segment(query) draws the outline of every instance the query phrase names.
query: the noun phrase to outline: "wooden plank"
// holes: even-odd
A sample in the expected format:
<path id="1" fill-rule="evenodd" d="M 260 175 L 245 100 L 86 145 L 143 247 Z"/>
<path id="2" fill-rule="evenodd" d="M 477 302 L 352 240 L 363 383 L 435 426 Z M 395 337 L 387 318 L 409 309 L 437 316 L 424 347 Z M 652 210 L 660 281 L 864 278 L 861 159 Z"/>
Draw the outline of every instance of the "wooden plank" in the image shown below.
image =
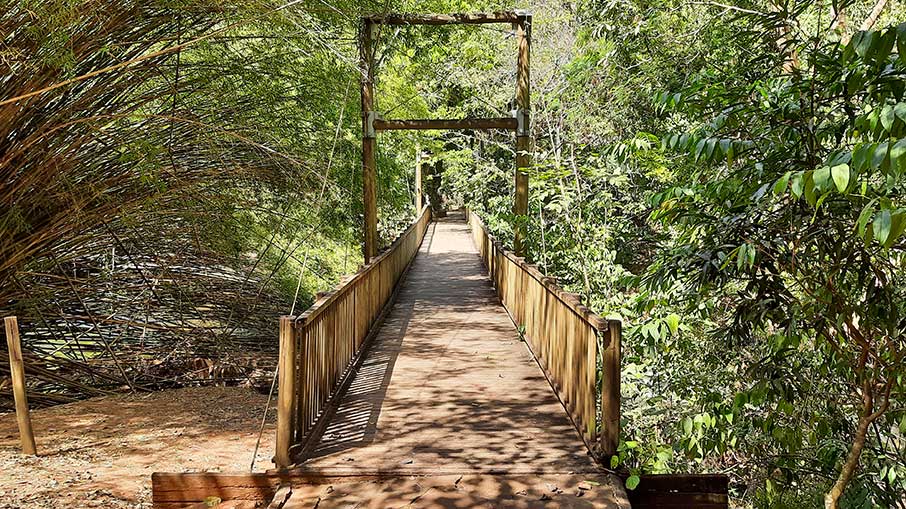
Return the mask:
<path id="1" fill-rule="evenodd" d="M 440 14 L 390 14 L 379 16 L 373 16 L 366 18 L 370 23 L 390 25 L 446 25 L 469 24 L 512 23 L 517 21 L 523 16 L 511 11 L 503 11 L 491 13 L 462 13 Z"/>
<path id="2" fill-rule="evenodd" d="M 499 129 L 516 130 L 518 121 L 512 117 L 500 117 L 498 118 L 476 118 L 454 119 L 413 119 L 409 120 L 395 119 L 377 119 L 373 122 L 375 130 L 381 131 L 392 130 L 489 130 Z"/>
<path id="3" fill-rule="evenodd" d="M 29 411 L 25 381 L 25 373 L 21 347 L 17 317 L 11 316 L 4 319 L 6 337 L 7 341 L 16 415 L 22 452 L 28 455 L 36 455 L 36 445 Z"/>
<path id="4" fill-rule="evenodd" d="M 272 499 L 281 481 L 280 476 L 258 473 L 236 474 L 206 473 L 166 473 L 154 472 L 152 476 L 152 498 L 154 507 L 161 507 L 165 503 L 181 503 L 186 504 L 203 501 L 208 497 L 217 497 L 223 500 L 267 500 Z"/>
<path id="5" fill-rule="evenodd" d="M 323 406 L 324 410 L 312 426 L 310 431 L 299 445 L 298 457 L 303 461 L 317 445 L 342 401 L 342 397 L 347 391 L 369 351 L 372 342 L 379 332 L 384 321 L 393 308 L 402 286 L 397 285 L 388 299 L 385 303 L 363 341 L 360 349 L 350 362 L 348 369 L 344 371 L 336 387 L 324 401 Z M 404 280 L 406 274 L 410 269 L 415 253 L 412 253 L 399 279 Z M 422 243 L 423 235 L 418 238 L 418 246 Z"/>
<path id="6" fill-rule="evenodd" d="M 728 476 L 720 474 L 659 474 L 657 475 L 642 475 L 639 485 L 633 490 L 627 492 L 633 509 L 725 509 L 729 508 L 728 485 Z"/>
<path id="7" fill-rule="evenodd" d="M 158 509 L 184 509 L 198 507 L 204 493 L 222 493 L 225 497 L 217 507 L 234 509 L 260 507 L 267 503 L 284 499 L 279 485 L 291 486 L 290 497 L 283 502 L 283 508 L 295 507 L 472 507 L 492 505 L 496 507 L 534 507 L 539 505 L 524 501 L 543 499 L 542 493 L 551 493 L 551 486 L 559 487 L 560 494 L 552 494 L 553 502 L 540 505 L 568 508 L 609 507 L 615 509 L 628 509 L 629 505 L 616 477 L 609 474 L 551 473 L 498 474 L 459 472 L 422 473 L 411 476 L 392 474 L 313 475 L 304 473 L 285 475 L 246 474 L 245 482 L 240 474 L 155 474 L 153 508 Z M 263 477 L 266 483 L 258 497 L 241 499 L 230 498 L 229 491 L 219 489 L 229 484 L 235 488 L 244 485 L 255 489 L 257 478 Z M 589 478 L 597 481 L 593 487 L 584 490 L 581 499 L 572 496 Z"/>
<path id="8" fill-rule="evenodd" d="M 280 485 L 266 509 L 282 509 L 287 502 L 291 497 L 293 492 L 290 484 L 285 482 Z"/>
<path id="9" fill-rule="evenodd" d="M 629 493 L 629 499 L 633 509 L 727 509 L 729 506 L 728 495 L 701 493 L 649 493 L 636 495 Z"/>
<path id="10" fill-rule="evenodd" d="M 637 493 L 656 492 L 715 493 L 722 494 L 728 493 L 729 478 L 725 475 L 719 474 L 660 474 L 656 475 L 642 475 L 640 485 L 633 491 Z"/>

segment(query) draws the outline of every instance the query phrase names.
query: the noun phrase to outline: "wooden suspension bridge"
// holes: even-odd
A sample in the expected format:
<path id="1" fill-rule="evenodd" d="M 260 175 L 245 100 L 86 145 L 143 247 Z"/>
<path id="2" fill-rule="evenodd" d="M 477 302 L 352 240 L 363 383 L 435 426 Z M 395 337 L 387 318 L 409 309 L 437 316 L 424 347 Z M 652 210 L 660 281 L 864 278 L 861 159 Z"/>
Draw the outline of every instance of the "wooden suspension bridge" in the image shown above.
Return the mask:
<path id="1" fill-rule="evenodd" d="M 362 88 L 365 266 L 299 316 L 283 316 L 279 323 L 278 412 L 275 469 L 258 473 L 155 473 L 152 479 L 154 505 L 158 508 L 206 507 L 215 499 L 243 508 L 267 502 L 269 508 L 385 507 L 694 507 L 706 509 L 727 507 L 726 476 L 643 476 L 638 488 L 628 493 L 619 474 L 608 469 L 620 439 L 620 321 L 601 318 L 583 305 L 580 296 L 568 293 L 522 258 L 522 232 L 517 229 L 515 252 L 508 251 L 493 237 L 477 215 L 468 211 L 435 220 L 417 192 L 415 222 L 383 252 L 378 253 L 375 164 L 376 132 L 394 129 L 506 129 L 516 132 L 515 214 L 527 212 L 530 155 L 529 118 L 529 59 L 531 14 L 519 11 L 489 14 L 435 15 L 389 15 L 362 20 Z M 512 117 L 496 119 L 386 120 L 373 111 L 374 49 L 383 26 L 465 24 L 512 23 L 518 40 L 516 109 Z"/>

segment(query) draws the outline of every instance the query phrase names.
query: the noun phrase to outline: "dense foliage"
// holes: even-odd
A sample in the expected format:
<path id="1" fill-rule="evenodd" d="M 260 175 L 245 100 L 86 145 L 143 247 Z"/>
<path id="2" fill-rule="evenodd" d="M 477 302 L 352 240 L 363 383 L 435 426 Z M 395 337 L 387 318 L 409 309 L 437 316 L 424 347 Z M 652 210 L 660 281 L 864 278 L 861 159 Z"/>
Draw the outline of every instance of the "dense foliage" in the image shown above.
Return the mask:
<path id="1" fill-rule="evenodd" d="M 579 3 L 532 1 L 532 110 L 534 146 L 529 216 L 511 215 L 513 140 L 507 133 L 437 132 L 381 134 L 378 148 L 380 234 L 386 242 L 412 215 L 413 162 L 420 151 L 449 207 L 468 203 L 502 238 L 511 240 L 514 224 L 526 224 L 528 257 L 586 298 L 593 309 L 624 319 L 624 440 L 614 466 L 637 472 L 723 471 L 731 475 L 734 499 L 753 507 L 904 507 L 906 487 L 906 401 L 903 391 L 906 309 L 904 283 L 906 135 L 906 12 L 900 2 L 799 0 L 777 1 L 584 0 Z M 45 362 L 45 403 L 121 389 L 254 376 L 273 356 L 248 356 L 249 351 L 273 349 L 275 315 L 299 309 L 360 263 L 361 228 L 357 35 L 360 15 L 393 11 L 448 12 L 530 7 L 512 2 L 362 2 L 7 0 L 0 10 L 0 296 L 4 313 L 22 316 L 27 350 Z M 502 116 L 514 108 L 515 45 L 509 26 L 388 28 L 378 35 L 377 109 L 387 118 Z"/>

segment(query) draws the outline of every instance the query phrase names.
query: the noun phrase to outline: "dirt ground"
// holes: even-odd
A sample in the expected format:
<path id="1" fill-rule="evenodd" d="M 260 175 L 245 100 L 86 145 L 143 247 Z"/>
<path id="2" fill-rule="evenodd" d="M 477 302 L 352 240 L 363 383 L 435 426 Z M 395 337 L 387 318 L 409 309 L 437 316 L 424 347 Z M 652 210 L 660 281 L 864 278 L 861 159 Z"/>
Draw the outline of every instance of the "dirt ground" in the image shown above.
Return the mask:
<path id="1" fill-rule="evenodd" d="M 38 451 L 37 458 L 19 454 L 17 425 L 14 414 L 0 414 L 0 509 L 105 507 L 110 508 L 151 508 L 150 480 L 153 471 L 185 472 L 206 470 L 232 472 L 248 471 L 267 397 L 248 388 L 204 387 L 165 391 L 150 394 L 110 396 L 33 411 L 32 416 Z M 254 469 L 260 471 L 273 467 L 275 410 L 271 408 Z"/>

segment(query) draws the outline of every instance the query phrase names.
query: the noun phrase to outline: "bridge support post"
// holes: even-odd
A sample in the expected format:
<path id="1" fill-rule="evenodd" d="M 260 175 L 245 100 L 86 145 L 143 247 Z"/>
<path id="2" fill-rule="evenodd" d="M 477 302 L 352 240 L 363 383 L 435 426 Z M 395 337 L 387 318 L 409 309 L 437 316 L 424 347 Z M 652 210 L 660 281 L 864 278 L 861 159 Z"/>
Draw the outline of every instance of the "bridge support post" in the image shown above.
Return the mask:
<path id="1" fill-rule="evenodd" d="M 296 343 L 294 335 L 293 317 L 287 316 L 281 316 L 279 325 L 278 391 L 277 408 L 277 431 L 274 463 L 279 468 L 285 468 L 292 464 L 290 449 L 293 445 L 294 429 L 294 406 L 296 383 Z"/>
<path id="2" fill-rule="evenodd" d="M 376 131 L 374 127 L 376 116 L 374 109 L 374 79 L 373 58 L 374 32 L 376 26 L 371 19 L 365 18 L 363 25 L 362 42 L 360 46 L 362 71 L 361 86 L 361 102 L 363 126 L 362 146 L 363 180 L 364 238 L 364 263 L 368 264 L 372 258 L 376 256 L 378 239 L 377 228 L 376 179 L 376 162 L 375 158 L 376 144 Z"/>
<path id="3" fill-rule="evenodd" d="M 608 329 L 605 334 L 602 356 L 601 418 L 600 449 L 606 464 L 610 457 L 616 454 L 619 443 L 620 433 L 620 406 L 621 392 L 620 383 L 621 355 L 621 322 L 617 320 L 608 320 Z"/>
<path id="4" fill-rule="evenodd" d="M 530 60 L 531 14 L 517 11 L 517 20 L 514 24 L 518 42 L 516 106 L 516 116 L 517 122 L 516 137 L 515 186 L 513 212 L 516 217 L 514 249 L 517 256 L 525 256 L 524 242 L 526 233 L 526 223 L 528 212 L 528 174 L 526 170 L 531 164 L 530 93 Z"/>

